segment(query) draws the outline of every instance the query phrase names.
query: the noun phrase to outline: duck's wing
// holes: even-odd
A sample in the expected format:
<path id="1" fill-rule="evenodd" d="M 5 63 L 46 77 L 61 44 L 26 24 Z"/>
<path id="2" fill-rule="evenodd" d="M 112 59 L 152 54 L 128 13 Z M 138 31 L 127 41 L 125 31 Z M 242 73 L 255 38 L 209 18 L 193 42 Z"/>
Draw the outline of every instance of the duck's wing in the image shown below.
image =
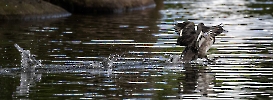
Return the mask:
<path id="1" fill-rule="evenodd" d="M 203 23 L 199 23 L 197 27 L 197 31 L 196 32 L 198 35 L 196 39 L 196 41 L 200 41 L 201 37 L 204 33 L 204 31 L 202 30 L 204 26 L 204 24 Z"/>
<path id="2" fill-rule="evenodd" d="M 204 35 L 207 34 L 208 30 L 209 32 L 209 27 L 205 26 L 203 23 L 199 23 L 197 27 L 197 32 L 195 32 L 199 35 L 196 37 L 196 46 L 198 49 L 205 40 Z"/>
<path id="3" fill-rule="evenodd" d="M 176 33 L 180 35 L 178 36 L 182 36 L 183 30 L 188 24 L 193 23 L 189 21 L 186 21 L 182 23 L 177 23 L 174 27 Z"/>
<path id="4" fill-rule="evenodd" d="M 213 41 L 213 45 L 215 41 L 215 36 L 216 36 L 222 33 L 223 32 L 228 32 L 221 27 L 224 27 L 220 25 L 222 24 L 218 25 L 209 27 L 204 25 L 203 23 L 199 23 L 197 29 L 198 27 L 197 32 L 198 34 L 199 32 L 198 38 L 197 36 L 197 41 L 199 45 L 197 46 L 201 47 L 200 46 L 205 40 L 203 36 L 206 35 L 210 35 L 210 36 Z"/>
<path id="5" fill-rule="evenodd" d="M 225 30 L 224 31 L 223 26 L 220 25 L 222 24 L 214 26 L 213 25 L 210 29 L 213 31 L 213 35 L 216 36 L 224 32 L 229 32 Z"/>
<path id="6" fill-rule="evenodd" d="M 185 27 L 184 25 L 184 28 L 180 30 L 180 34 L 182 34 L 178 37 L 177 41 L 177 45 L 186 46 L 190 45 L 195 41 L 196 35 L 195 26 L 193 22 L 188 23 Z"/>

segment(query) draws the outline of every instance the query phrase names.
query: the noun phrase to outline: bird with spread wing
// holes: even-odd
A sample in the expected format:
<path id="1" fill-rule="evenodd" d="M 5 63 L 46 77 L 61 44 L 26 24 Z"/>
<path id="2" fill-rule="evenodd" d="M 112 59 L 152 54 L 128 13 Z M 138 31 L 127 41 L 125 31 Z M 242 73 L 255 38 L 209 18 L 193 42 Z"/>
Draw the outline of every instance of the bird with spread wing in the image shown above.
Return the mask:
<path id="1" fill-rule="evenodd" d="M 185 48 L 182 53 L 182 61 L 188 62 L 189 61 L 195 60 L 198 58 L 205 58 L 209 61 L 213 61 L 209 59 L 208 58 L 206 54 L 207 52 L 215 42 L 215 37 L 225 31 L 221 25 L 222 24 L 218 25 L 209 27 L 204 25 L 203 23 L 199 23 L 197 26 L 197 28 L 194 27 L 196 27 L 194 23 L 189 21 L 186 21 L 182 23 L 178 23 L 175 25 L 175 29 L 179 36 L 177 40 L 177 45 L 184 46 L 185 46 Z"/>

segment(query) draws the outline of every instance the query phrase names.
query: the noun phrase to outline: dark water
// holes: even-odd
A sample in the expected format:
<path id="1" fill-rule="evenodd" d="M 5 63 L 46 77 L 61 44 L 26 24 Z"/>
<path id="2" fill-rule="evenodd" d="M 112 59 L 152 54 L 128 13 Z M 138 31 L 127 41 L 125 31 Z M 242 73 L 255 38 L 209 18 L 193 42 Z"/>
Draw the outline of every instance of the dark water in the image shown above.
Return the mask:
<path id="1" fill-rule="evenodd" d="M 141 11 L 135 11 L 117 14 L 103 15 L 75 15 L 65 18 L 35 21 L 6 21 L 0 23 L 0 56 L 0 95 L 1 99 L 153 99 L 157 100 L 164 99 L 247 99 L 253 99 L 268 100 L 273 99 L 273 62 L 273 45 L 273 18 L 272 1 L 238 0 L 229 1 L 223 0 L 206 1 L 206 0 L 172 0 L 168 1 L 159 1 L 157 8 L 148 9 Z M 216 36 L 216 42 L 209 51 L 208 58 L 218 58 L 216 63 L 210 64 L 200 59 L 189 64 L 184 64 L 177 60 L 184 47 L 174 45 L 178 35 L 174 33 L 173 26 L 174 20 L 180 22 L 188 20 L 198 23 L 202 22 L 209 26 L 224 23 L 224 28 L 230 32 Z M 36 60 L 42 60 L 42 67 L 37 67 L 35 73 L 31 73 L 20 71 L 21 65 L 21 58 L 20 54 L 14 46 L 15 43 L 37 55 Z M 175 62 L 169 62 L 169 58 L 173 58 Z"/>

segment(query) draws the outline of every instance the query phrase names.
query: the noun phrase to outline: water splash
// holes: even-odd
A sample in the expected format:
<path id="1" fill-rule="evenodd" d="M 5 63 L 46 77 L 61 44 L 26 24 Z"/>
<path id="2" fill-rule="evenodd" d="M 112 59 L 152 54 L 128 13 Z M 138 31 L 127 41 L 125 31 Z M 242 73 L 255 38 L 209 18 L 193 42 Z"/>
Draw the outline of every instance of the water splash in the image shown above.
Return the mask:
<path id="1" fill-rule="evenodd" d="M 181 55 L 174 55 L 170 54 L 169 57 L 166 62 L 169 63 L 179 63 L 180 62 L 181 64 Z"/>
<path id="2" fill-rule="evenodd" d="M 109 57 L 104 59 L 102 63 L 103 65 L 103 67 L 109 68 L 113 67 L 114 63 L 121 57 L 121 55 L 113 54 L 112 53 Z"/>
<path id="3" fill-rule="evenodd" d="M 35 85 L 35 83 L 41 80 L 42 74 L 37 74 L 35 68 L 38 66 L 42 66 L 41 61 L 35 59 L 34 55 L 31 54 L 29 50 L 25 50 L 18 45 L 16 44 L 14 44 L 14 45 L 20 53 L 21 57 L 21 69 L 22 69 L 20 74 L 20 84 L 17 88 L 15 94 L 17 96 L 28 96 L 30 92 L 30 87 L 36 86 Z"/>
<path id="4" fill-rule="evenodd" d="M 34 71 L 35 69 L 35 67 L 40 66 L 42 65 L 40 60 L 36 60 L 34 56 L 34 55 L 31 54 L 29 50 L 25 50 L 18 45 L 16 44 L 14 44 L 14 45 L 20 53 L 21 57 L 21 67 L 23 70 Z"/>

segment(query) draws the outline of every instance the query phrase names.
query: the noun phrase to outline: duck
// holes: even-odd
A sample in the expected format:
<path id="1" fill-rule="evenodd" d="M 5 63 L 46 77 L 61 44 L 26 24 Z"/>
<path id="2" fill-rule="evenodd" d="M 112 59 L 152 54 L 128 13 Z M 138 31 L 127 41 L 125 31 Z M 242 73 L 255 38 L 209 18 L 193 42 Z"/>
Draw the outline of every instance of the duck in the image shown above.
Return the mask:
<path id="1" fill-rule="evenodd" d="M 177 23 L 174 27 L 174 28 L 178 35 L 179 34 L 176 45 L 185 46 L 185 49 L 183 50 L 181 55 L 182 61 L 187 62 L 195 60 L 198 58 L 204 59 L 203 58 L 211 62 L 214 60 L 212 60 L 207 57 L 207 53 L 208 51 L 212 46 L 215 42 L 215 37 L 220 34 L 228 31 L 224 30 L 222 24 L 221 24 L 214 26 L 208 27 L 210 26 L 205 26 L 204 23 L 199 23 L 197 26 L 193 23 L 195 22 L 186 21 L 182 23 Z"/>

